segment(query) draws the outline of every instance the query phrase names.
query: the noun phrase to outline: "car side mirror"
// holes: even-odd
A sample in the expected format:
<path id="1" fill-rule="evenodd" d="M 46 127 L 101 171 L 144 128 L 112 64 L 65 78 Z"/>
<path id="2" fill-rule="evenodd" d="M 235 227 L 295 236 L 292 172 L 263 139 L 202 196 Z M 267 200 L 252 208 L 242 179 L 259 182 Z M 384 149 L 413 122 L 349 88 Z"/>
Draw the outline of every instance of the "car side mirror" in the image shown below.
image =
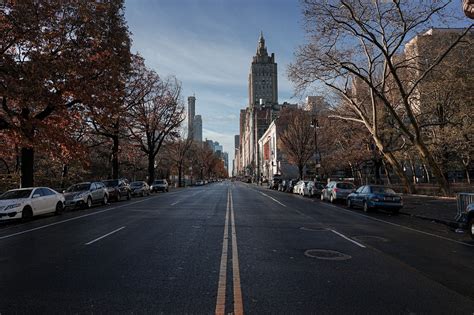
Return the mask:
<path id="1" fill-rule="evenodd" d="M 31 197 L 33 198 L 37 198 L 41 196 L 40 194 L 35 194 Z"/>

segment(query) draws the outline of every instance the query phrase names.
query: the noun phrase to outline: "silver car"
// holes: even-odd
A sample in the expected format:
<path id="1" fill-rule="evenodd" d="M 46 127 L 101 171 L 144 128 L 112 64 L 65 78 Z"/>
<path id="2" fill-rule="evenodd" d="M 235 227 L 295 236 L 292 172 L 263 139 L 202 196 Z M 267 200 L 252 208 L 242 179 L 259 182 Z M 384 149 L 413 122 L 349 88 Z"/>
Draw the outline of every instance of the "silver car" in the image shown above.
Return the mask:
<path id="1" fill-rule="evenodd" d="M 328 200 L 332 203 L 338 200 L 345 200 L 349 194 L 355 191 L 355 184 L 348 182 L 330 181 L 326 186 L 321 193 L 321 201 Z"/>
<path id="2" fill-rule="evenodd" d="M 93 204 L 100 203 L 106 205 L 109 199 L 109 195 L 105 186 L 102 182 L 85 182 L 73 185 L 67 189 L 64 193 L 65 201 L 65 206 L 69 208 L 74 208 L 78 207 L 83 208 L 91 208 Z"/>

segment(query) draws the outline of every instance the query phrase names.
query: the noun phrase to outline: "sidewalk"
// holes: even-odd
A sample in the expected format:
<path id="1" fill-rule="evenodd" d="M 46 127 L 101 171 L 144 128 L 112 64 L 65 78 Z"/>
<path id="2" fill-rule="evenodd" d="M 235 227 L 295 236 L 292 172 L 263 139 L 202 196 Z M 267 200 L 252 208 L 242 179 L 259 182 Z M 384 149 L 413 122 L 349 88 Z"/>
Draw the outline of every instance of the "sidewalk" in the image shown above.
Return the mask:
<path id="1" fill-rule="evenodd" d="M 401 214 L 408 215 L 422 219 L 429 220 L 448 225 L 454 228 L 458 227 L 455 217 L 457 213 L 457 204 L 455 198 L 443 198 L 430 196 L 412 195 L 403 194 L 404 207 L 400 211 Z"/>

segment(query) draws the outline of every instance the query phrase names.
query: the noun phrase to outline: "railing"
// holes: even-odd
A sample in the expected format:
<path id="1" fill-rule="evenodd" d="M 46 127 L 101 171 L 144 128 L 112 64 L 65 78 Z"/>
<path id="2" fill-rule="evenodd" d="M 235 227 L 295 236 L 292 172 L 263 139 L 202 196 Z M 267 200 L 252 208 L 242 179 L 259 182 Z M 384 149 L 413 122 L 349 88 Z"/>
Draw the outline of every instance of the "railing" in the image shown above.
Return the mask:
<path id="1" fill-rule="evenodd" d="M 464 212 L 466 208 L 469 204 L 474 203 L 474 193 L 458 193 L 457 196 L 457 211 L 456 220 L 459 220 Z"/>

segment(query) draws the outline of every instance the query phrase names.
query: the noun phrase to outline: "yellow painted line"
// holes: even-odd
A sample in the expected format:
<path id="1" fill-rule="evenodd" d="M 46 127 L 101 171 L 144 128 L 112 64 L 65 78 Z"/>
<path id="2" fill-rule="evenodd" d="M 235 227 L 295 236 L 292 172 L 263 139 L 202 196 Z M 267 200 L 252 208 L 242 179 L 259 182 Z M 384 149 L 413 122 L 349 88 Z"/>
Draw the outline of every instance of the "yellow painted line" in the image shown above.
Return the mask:
<path id="1" fill-rule="evenodd" d="M 220 264 L 219 281 L 218 286 L 218 290 L 216 304 L 215 315 L 225 315 L 226 286 L 226 275 L 227 271 L 228 249 L 228 227 L 229 223 L 230 201 L 230 192 L 228 189 L 227 208 L 226 207 L 225 225 L 223 239 L 222 252 Z"/>
<path id="2" fill-rule="evenodd" d="M 243 315 L 243 308 L 242 293 L 240 279 L 239 263 L 238 256 L 237 239 L 235 226 L 234 211 L 232 194 L 230 191 L 230 197 L 231 219 L 232 241 L 232 258 L 233 280 L 234 310 L 234 314 L 239 315 Z"/>

